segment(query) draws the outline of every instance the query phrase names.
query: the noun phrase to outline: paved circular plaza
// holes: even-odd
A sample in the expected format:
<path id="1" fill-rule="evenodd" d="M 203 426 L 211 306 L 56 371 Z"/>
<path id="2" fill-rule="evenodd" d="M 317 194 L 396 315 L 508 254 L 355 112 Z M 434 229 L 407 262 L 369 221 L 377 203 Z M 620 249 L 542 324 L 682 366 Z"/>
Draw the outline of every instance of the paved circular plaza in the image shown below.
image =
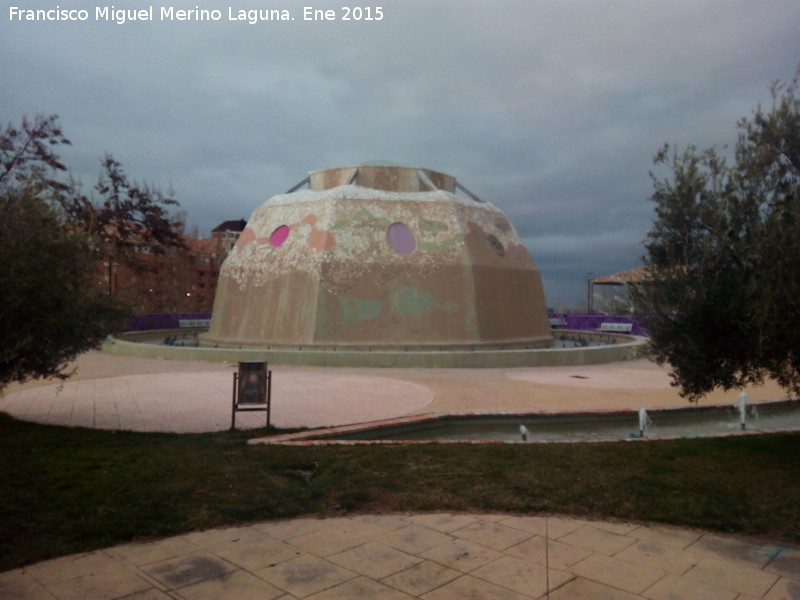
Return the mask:
<path id="1" fill-rule="evenodd" d="M 391 369 L 308 367 L 273 367 L 271 423 L 278 427 L 316 427 L 367 422 L 414 414 L 482 412 L 589 411 L 654 409 L 687 405 L 672 386 L 665 370 L 642 359 L 601 365 L 504 369 Z M 100 352 L 89 352 L 76 359 L 74 376 L 64 382 L 38 381 L 8 387 L 0 398 L 0 410 L 17 418 L 40 423 L 117 430 L 188 432 L 215 431 L 230 428 L 232 384 L 236 364 L 195 362 L 116 356 Z M 785 395 L 774 383 L 748 390 L 751 402 L 782 399 Z M 238 413 L 237 428 L 256 428 L 265 425 L 265 413 Z M 704 399 L 703 404 L 732 404 L 738 394 L 717 392 Z"/>

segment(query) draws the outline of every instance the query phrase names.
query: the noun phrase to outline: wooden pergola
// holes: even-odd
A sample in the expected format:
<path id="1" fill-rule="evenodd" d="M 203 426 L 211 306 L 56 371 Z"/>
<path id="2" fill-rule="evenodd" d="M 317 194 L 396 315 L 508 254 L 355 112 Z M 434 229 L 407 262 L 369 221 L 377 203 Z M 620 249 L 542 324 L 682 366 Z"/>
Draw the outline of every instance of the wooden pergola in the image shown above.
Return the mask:
<path id="1" fill-rule="evenodd" d="M 607 286 L 626 286 L 632 284 L 637 284 L 649 280 L 649 270 L 647 266 L 642 265 L 635 268 L 596 278 L 589 279 L 588 300 L 588 310 L 590 314 L 593 313 L 594 295 L 594 286 L 598 285 Z"/>
<path id="2" fill-rule="evenodd" d="M 630 284 L 636 284 L 649 280 L 649 270 L 647 266 L 642 265 L 629 270 L 623 271 L 597 278 L 591 280 L 592 285 L 611 285 L 624 286 Z"/>

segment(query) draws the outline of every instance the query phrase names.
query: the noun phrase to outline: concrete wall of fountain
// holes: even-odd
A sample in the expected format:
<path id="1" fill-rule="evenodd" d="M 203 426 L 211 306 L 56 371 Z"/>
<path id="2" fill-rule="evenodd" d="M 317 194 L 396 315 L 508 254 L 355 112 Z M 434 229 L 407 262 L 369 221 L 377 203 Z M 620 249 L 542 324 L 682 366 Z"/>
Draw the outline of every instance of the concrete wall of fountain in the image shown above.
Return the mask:
<path id="1" fill-rule="evenodd" d="M 355 350 L 338 347 L 314 348 L 301 347 L 259 348 L 213 346 L 185 347 L 164 345 L 159 343 L 164 337 L 176 335 L 175 329 L 157 332 L 133 332 L 104 341 L 102 350 L 113 354 L 151 358 L 219 362 L 264 361 L 279 365 L 350 367 L 354 366 L 373 367 L 472 368 L 502 368 L 599 364 L 629 360 L 644 356 L 647 344 L 646 338 L 616 334 L 562 331 L 567 334 L 574 334 L 590 341 L 615 341 L 611 344 L 573 348 L 480 348 L 443 351 L 439 349 L 419 350 L 366 348 Z M 192 330 L 181 330 L 181 334 L 192 335 Z"/>

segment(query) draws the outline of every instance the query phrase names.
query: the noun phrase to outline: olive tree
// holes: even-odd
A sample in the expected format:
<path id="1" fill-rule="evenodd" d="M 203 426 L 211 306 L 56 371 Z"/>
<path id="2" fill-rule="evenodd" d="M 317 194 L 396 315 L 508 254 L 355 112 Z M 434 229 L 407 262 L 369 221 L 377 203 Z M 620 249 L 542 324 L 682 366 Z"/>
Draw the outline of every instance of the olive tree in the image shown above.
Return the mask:
<path id="1" fill-rule="evenodd" d="M 167 211 L 178 203 L 152 186 L 137 184 L 128 178 L 119 162 L 106 154 L 101 163 L 101 174 L 92 194 L 86 195 L 72 178 L 65 176 L 67 169 L 58 156 L 58 147 L 71 144 L 59 128 L 57 116 L 44 117 L 40 115 L 31 120 L 23 118 L 20 126 L 10 124 L 0 131 L 0 341 L 0 388 L 11 382 L 40 377 L 65 376 L 63 368 L 76 355 L 99 344 L 106 335 L 117 330 L 131 309 L 109 294 L 110 288 L 97 283 L 104 273 L 103 261 L 110 268 L 115 263 L 138 268 L 135 249 L 143 245 L 157 253 L 171 247 L 182 247 L 181 222 Z"/>
<path id="2" fill-rule="evenodd" d="M 757 107 L 751 117 L 738 121 L 739 139 L 730 162 L 716 149 L 700 151 L 691 146 L 680 153 L 665 145 L 653 161 L 670 172 L 665 178 L 651 173 L 654 186 L 655 220 L 645 242 L 649 280 L 631 291 L 638 310 L 648 315 L 652 355 L 658 364 L 669 364 L 673 381 L 683 395 L 694 402 L 715 388 L 731 390 L 773 378 L 791 394 L 800 394 L 800 99 L 797 94 L 800 70 L 790 82 L 773 83 L 771 107 Z"/>
<path id="3" fill-rule="evenodd" d="M 79 354 L 95 347 L 110 333 L 118 330 L 129 312 L 97 286 L 95 255 L 91 238 L 66 226 L 63 218 L 56 209 L 29 187 L 19 190 L 6 190 L 0 193 L 0 340 L 0 389 L 13 382 L 21 382 L 32 378 L 69 376 L 64 367 Z"/>

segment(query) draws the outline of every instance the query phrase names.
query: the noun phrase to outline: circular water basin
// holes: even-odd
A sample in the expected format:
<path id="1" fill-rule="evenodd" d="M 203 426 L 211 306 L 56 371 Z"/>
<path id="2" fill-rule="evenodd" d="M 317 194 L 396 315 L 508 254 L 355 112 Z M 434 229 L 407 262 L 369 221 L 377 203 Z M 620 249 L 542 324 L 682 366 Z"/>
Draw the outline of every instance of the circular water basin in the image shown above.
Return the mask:
<path id="1" fill-rule="evenodd" d="M 696 408 L 649 411 L 647 415 L 649 422 L 640 436 L 640 412 L 536 414 L 483 415 L 439 415 L 402 419 L 395 423 L 385 423 L 378 426 L 363 425 L 333 430 L 320 430 L 282 436 L 279 442 L 356 442 L 360 441 L 401 442 L 439 441 L 446 442 L 468 441 L 533 442 L 566 442 L 615 441 L 645 438 L 672 438 L 703 437 L 743 433 L 740 414 L 735 406 L 710 406 Z M 800 431 L 800 401 L 781 401 L 748 406 L 744 432 Z M 269 437 L 257 441 L 270 443 Z"/>

